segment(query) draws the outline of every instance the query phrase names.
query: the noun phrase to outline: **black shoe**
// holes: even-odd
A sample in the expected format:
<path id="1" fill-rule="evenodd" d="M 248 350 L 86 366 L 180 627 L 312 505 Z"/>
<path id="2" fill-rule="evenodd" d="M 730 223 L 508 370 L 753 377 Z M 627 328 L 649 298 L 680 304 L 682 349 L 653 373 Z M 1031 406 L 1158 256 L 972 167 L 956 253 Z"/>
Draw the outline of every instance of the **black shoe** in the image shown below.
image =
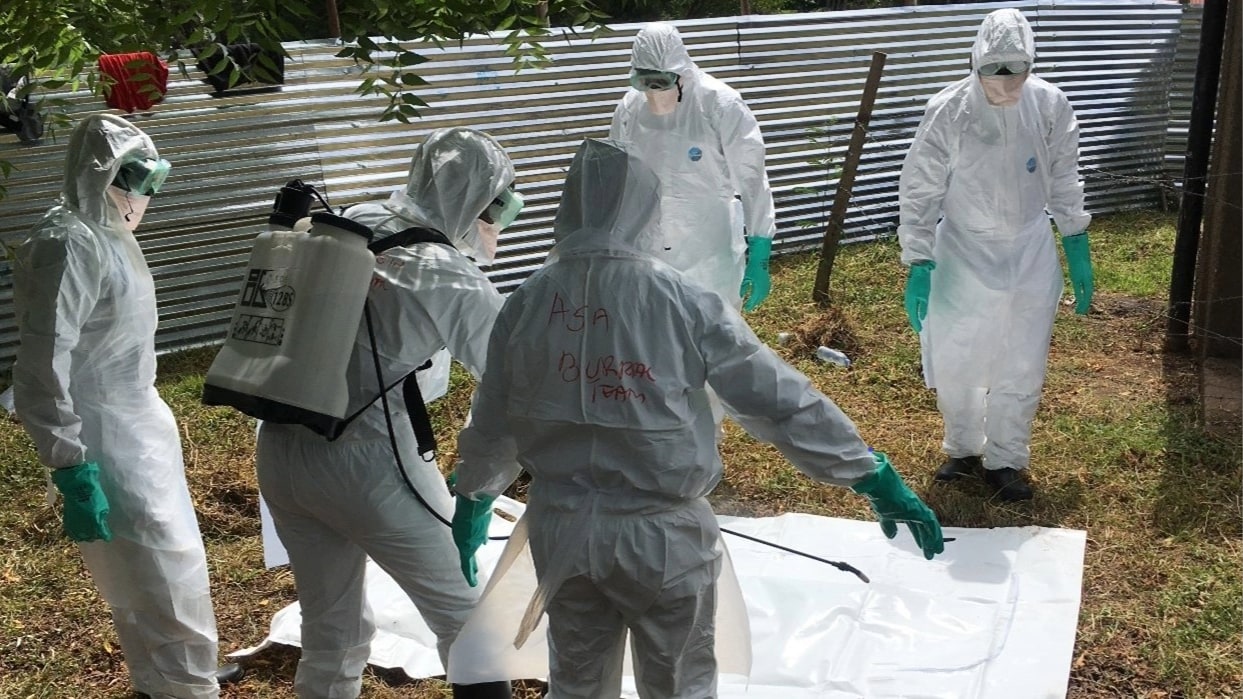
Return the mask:
<path id="1" fill-rule="evenodd" d="M 497 681 L 467 685 L 457 684 L 451 685 L 454 699 L 512 699 L 512 689 L 509 681 Z"/>
<path id="2" fill-rule="evenodd" d="M 996 496 L 1004 501 L 1011 502 L 1030 500 L 1033 498 L 1033 490 L 1018 470 L 1008 467 L 999 469 L 985 471 L 984 479 L 987 485 L 994 489 Z"/>
<path id="3" fill-rule="evenodd" d="M 216 679 L 220 685 L 224 685 L 234 683 L 239 681 L 245 676 L 245 669 L 240 663 L 229 663 L 219 667 L 216 673 Z"/>
<path id="4" fill-rule="evenodd" d="M 935 482 L 951 482 L 966 477 L 979 478 L 979 472 L 982 468 L 981 456 L 968 456 L 966 457 L 951 457 L 939 468 L 934 477 Z"/>

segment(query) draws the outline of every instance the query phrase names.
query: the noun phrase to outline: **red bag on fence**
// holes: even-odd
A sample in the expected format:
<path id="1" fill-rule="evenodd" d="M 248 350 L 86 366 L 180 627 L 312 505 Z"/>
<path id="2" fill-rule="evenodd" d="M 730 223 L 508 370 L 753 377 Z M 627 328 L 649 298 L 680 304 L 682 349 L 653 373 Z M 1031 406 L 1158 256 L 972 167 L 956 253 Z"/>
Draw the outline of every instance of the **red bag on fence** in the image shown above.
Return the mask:
<path id="1" fill-rule="evenodd" d="M 131 113 L 135 111 L 145 111 L 162 100 L 167 91 L 168 68 L 166 63 L 153 53 L 147 52 L 121 54 L 102 54 L 99 59 L 100 72 L 111 77 L 114 81 L 106 96 L 106 102 L 109 107 Z"/>

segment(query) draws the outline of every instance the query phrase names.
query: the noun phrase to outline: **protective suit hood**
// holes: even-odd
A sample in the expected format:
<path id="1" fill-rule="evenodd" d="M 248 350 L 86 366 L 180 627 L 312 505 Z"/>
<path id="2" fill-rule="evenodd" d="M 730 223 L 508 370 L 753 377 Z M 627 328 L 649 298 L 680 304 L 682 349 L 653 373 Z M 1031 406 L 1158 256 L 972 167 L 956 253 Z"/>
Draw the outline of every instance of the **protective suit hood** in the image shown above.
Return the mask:
<path id="1" fill-rule="evenodd" d="M 384 206 L 412 225 L 423 225 L 444 233 L 464 255 L 474 257 L 481 250 L 480 239 L 476 228 L 478 217 L 495 198 L 515 180 L 515 172 L 511 162 L 501 146 L 490 135 L 467 128 L 450 128 L 433 131 L 417 148 L 412 158 L 406 189 L 393 194 Z"/>
<path id="2" fill-rule="evenodd" d="M 124 228 L 119 211 L 106 193 L 123 163 L 130 160 L 159 157 L 153 142 L 142 130 L 125 119 L 109 114 L 94 114 L 81 121 L 72 132 L 67 149 L 65 176 L 62 192 L 62 201 L 86 220 L 111 228 Z"/>
<path id="3" fill-rule="evenodd" d="M 654 172 L 636 156 L 629 153 L 616 141 L 588 138 L 580 146 L 571 164 L 554 222 L 554 236 L 557 252 L 563 253 L 571 249 L 616 250 L 655 254 L 660 244 L 660 181 Z"/>
<path id="4" fill-rule="evenodd" d="M 638 34 L 633 42 L 631 66 L 635 69 L 657 70 L 678 73 L 685 81 L 692 79 L 698 71 L 696 64 L 692 61 L 677 29 L 671 24 L 660 22 L 647 24 Z"/>
<path id="5" fill-rule="evenodd" d="M 972 50 L 972 68 L 977 70 L 981 66 L 993 63 L 1015 61 L 1024 61 L 1033 64 L 1035 59 L 1034 34 L 1028 21 L 1017 9 L 1007 8 L 994 11 L 985 17 L 978 31 Z"/>

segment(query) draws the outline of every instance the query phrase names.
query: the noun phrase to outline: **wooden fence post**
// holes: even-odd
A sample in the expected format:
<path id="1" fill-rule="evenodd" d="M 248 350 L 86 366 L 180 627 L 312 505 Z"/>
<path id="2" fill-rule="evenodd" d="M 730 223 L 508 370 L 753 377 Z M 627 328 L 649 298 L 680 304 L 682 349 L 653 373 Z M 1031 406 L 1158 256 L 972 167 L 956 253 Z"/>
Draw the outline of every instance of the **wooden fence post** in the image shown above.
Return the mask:
<path id="1" fill-rule="evenodd" d="M 842 227 L 858 165 L 865 142 L 867 129 L 887 54 L 874 51 L 868 76 L 864 88 L 859 109 L 839 181 L 822 245 L 821 257 L 813 290 L 813 299 L 822 306 L 830 305 L 829 284 L 834 262 L 841 237 Z"/>

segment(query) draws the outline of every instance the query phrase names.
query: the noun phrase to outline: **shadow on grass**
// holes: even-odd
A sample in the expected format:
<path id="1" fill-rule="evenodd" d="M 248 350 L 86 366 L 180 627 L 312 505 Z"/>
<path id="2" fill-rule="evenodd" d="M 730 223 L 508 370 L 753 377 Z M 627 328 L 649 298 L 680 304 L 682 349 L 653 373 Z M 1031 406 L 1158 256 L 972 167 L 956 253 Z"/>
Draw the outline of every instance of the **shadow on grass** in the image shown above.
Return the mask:
<path id="1" fill-rule="evenodd" d="M 1240 483 L 1243 478 L 1243 450 L 1238 442 L 1239 425 L 1229 431 L 1236 439 L 1209 435 L 1203 427 L 1199 402 L 1197 364 L 1190 356 L 1168 353 L 1163 356 L 1163 377 L 1166 389 L 1167 414 L 1164 429 L 1165 452 L 1160 462 L 1162 471 L 1153 524 L 1162 535 L 1174 537 L 1240 538 Z"/>
<path id="2" fill-rule="evenodd" d="M 254 696 L 257 689 L 283 690 L 292 694 L 292 687 L 301 651 L 298 647 L 281 644 L 273 645 L 245 659 L 246 677 L 240 684 L 222 687 L 221 699 L 228 699 Z M 414 679 L 410 677 L 400 668 L 391 669 L 368 665 L 363 674 L 364 681 L 363 696 L 370 696 L 379 693 L 386 697 L 398 695 L 384 690 L 397 689 L 401 695 L 430 699 L 451 696 L 450 690 L 443 677 Z M 547 683 L 536 680 L 519 680 L 513 682 L 513 696 L 517 699 L 539 699 L 547 689 Z"/>
<path id="3" fill-rule="evenodd" d="M 1057 528 L 1074 527 L 1084 500 L 1084 486 L 1080 481 L 1073 479 L 1061 479 L 1039 485 L 1033 501 L 1015 503 L 1002 501 L 981 478 L 963 480 L 950 484 L 933 484 L 921 491 L 926 501 L 937 514 L 943 525 L 963 527 L 986 527 L 1036 526 Z"/>
<path id="4" fill-rule="evenodd" d="M 186 379 L 200 377 L 205 375 L 219 350 L 220 345 L 208 345 L 159 355 L 157 359 L 158 373 L 157 384 L 177 383 Z"/>

